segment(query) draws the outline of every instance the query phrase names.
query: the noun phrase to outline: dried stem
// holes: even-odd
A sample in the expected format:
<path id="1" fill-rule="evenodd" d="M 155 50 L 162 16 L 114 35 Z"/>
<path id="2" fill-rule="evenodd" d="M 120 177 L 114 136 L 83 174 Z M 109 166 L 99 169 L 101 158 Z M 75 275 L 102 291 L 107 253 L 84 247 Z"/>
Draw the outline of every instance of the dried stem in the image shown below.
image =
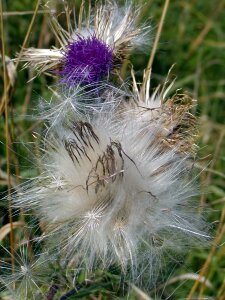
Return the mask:
<path id="1" fill-rule="evenodd" d="M 199 274 L 199 276 L 204 276 L 207 272 L 210 264 L 212 260 L 214 254 L 220 242 L 224 235 L 225 231 L 225 224 L 223 224 L 225 216 L 225 209 L 223 209 L 220 220 L 220 224 L 218 228 L 216 237 L 214 243 L 208 256 Z M 187 300 L 191 300 L 200 283 L 200 281 L 195 281 L 195 282 L 187 298 Z"/>
<path id="2" fill-rule="evenodd" d="M 162 14 L 161 17 L 158 28 L 154 42 L 150 57 L 148 62 L 147 69 L 148 70 L 149 70 L 153 67 L 152 66 L 156 52 L 158 45 L 159 41 L 163 26 L 165 18 L 167 13 L 170 0 L 165 0 L 165 1 Z"/>
<path id="3" fill-rule="evenodd" d="M 10 168 L 10 137 L 9 128 L 8 107 L 8 103 L 7 99 L 8 95 L 7 84 L 7 78 L 6 69 L 5 54 L 4 33 L 3 11 L 3 7 L 2 0 L 0 2 L 1 25 L 1 39 L 2 43 L 1 47 L 2 55 L 3 70 L 4 88 L 3 94 L 2 101 L 5 105 L 5 128 L 6 150 L 7 172 L 7 180 L 8 192 L 9 206 L 8 213 L 9 211 L 10 232 L 10 249 L 11 253 L 12 271 L 14 274 L 14 268 L 15 264 L 13 256 L 14 244 L 13 232 L 13 228 L 12 211 L 11 206 L 10 191 L 11 187 Z"/>
<path id="4" fill-rule="evenodd" d="M 208 19 L 207 22 L 202 30 L 195 40 L 192 43 L 190 47 L 189 54 L 190 55 L 197 49 L 198 49 L 200 45 L 201 45 L 204 40 L 205 37 L 211 29 L 213 27 L 214 21 L 223 10 L 225 5 L 225 4 L 223 1 L 219 1 L 217 6 L 212 15 L 211 18 Z"/>
<path id="5" fill-rule="evenodd" d="M 23 53 L 23 51 L 26 45 L 30 35 L 35 19 L 38 12 L 38 10 L 41 0 L 38 0 L 36 5 L 35 10 L 33 15 L 29 26 L 24 40 L 15 65 L 15 71 L 17 68 Z M 3 96 L 2 104 L 1 102 L 0 109 L 0 113 L 4 111 L 5 105 L 6 98 L 5 100 Z M 11 86 L 10 82 L 9 82 L 6 87 L 6 93 L 7 95 L 9 91 Z M 7 102 L 11 101 L 10 100 L 8 97 Z M 2 17 L 3 19 L 3 16 Z"/>

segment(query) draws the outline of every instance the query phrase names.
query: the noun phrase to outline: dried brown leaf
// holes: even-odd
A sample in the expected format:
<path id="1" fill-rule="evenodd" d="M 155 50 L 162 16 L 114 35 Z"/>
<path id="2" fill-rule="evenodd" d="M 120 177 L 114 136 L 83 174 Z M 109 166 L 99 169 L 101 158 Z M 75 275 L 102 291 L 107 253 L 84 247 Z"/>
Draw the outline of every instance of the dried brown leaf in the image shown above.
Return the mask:
<path id="1" fill-rule="evenodd" d="M 9 222 L 8 224 L 4 225 L 1 229 L 0 227 L 0 241 L 1 241 L 9 234 L 11 230 L 11 226 Z M 20 221 L 16 221 L 18 222 L 14 222 L 12 223 L 13 229 L 15 229 L 20 227 L 24 227 L 25 223 Z"/>

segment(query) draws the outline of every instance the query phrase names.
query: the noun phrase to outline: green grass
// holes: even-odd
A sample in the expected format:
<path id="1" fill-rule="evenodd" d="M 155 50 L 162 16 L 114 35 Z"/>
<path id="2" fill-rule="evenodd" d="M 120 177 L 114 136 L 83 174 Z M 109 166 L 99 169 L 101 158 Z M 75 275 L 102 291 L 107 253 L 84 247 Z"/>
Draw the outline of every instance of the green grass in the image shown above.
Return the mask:
<path id="1" fill-rule="evenodd" d="M 126 284 L 121 288 L 114 270 L 108 274 L 96 273 L 94 284 L 88 288 L 84 288 L 76 295 L 69 299 L 111 299 L 115 298 L 126 299 L 147 299 L 148 295 L 153 299 L 224 299 L 225 287 L 224 275 L 225 269 L 224 245 L 225 217 L 225 151 L 224 146 L 225 126 L 224 122 L 225 114 L 225 0 L 172 0 L 169 5 L 153 64 L 152 88 L 164 80 L 170 67 L 175 64 L 172 73 L 177 76 L 174 91 L 180 87 L 197 99 L 196 113 L 199 117 L 199 134 L 198 143 L 200 147 L 198 167 L 201 173 L 200 180 L 203 191 L 207 190 L 199 200 L 203 208 L 198 213 L 204 212 L 204 216 L 212 225 L 212 243 L 204 248 L 193 249 L 186 258 L 185 264 L 176 268 L 173 273 L 168 269 L 169 279 L 159 283 L 154 290 L 147 291 L 145 296 L 138 290 L 134 288 L 128 295 L 122 296 L 127 290 Z M 38 148 L 31 132 L 41 132 L 40 125 L 25 116 L 30 114 L 31 109 L 37 105 L 39 95 L 49 98 L 50 93 L 46 86 L 53 83 L 51 78 L 41 76 L 29 83 L 26 83 L 33 75 L 29 70 L 22 70 L 21 63 L 16 70 L 16 82 L 7 91 L 6 97 L 8 101 L 6 114 L 4 106 L 2 107 L 0 121 L 0 192 L 7 192 L 7 184 L 11 188 L 25 178 L 35 175 L 34 164 L 34 155 L 28 152 L 23 143 L 35 142 L 32 151 L 38 156 Z M 33 15 L 27 13 L 20 15 L 18 12 L 34 11 L 37 1 L 22 0 L 3 1 L 4 40 L 5 52 L 8 57 L 13 58 L 20 49 L 25 37 Z M 38 12 L 28 38 L 26 46 L 41 47 L 48 47 L 55 43 L 47 22 L 48 17 L 46 13 Z M 141 21 L 152 25 L 152 33 L 151 44 L 153 44 L 164 3 L 162 0 L 143 1 L 139 0 L 137 4 L 145 3 L 142 9 Z M 135 51 L 130 58 L 139 79 L 141 79 L 142 71 L 147 65 L 152 47 L 147 45 L 143 51 L 139 52 Z M 3 201 L 0 204 L 0 228 L 9 223 L 8 204 Z M 0 77 L 0 96 L 3 102 L 4 79 L 3 65 L 1 60 Z M 209 281 L 208 286 L 203 283 L 199 283 L 195 278 L 190 279 L 189 273 L 198 274 Z M 10 241 L 9 234 L 5 234 L 0 242 L 4 246 L 10 248 Z M 13 231 L 14 242 L 18 241 L 24 231 L 20 228 Z M 60 11 L 60 1 L 53 1 L 53 8 Z M 70 1 L 78 9 L 81 1 Z M 7 163 L 7 143 L 10 149 Z M 5 123 L 8 116 L 8 132 Z M 0 293 L 0 299 L 7 299 Z M 39 11 L 47 8 L 39 6 Z M 9 84 L 8 75 L 5 84 Z M 17 12 L 11 15 L 6 12 Z"/>

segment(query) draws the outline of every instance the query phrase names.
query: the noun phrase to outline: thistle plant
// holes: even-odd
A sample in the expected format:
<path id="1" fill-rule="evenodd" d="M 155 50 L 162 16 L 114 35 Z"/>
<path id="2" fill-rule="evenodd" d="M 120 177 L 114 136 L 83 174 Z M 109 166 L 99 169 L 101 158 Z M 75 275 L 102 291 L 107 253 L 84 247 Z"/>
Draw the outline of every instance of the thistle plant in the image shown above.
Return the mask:
<path id="1" fill-rule="evenodd" d="M 35 215 L 41 224 L 42 234 L 38 240 L 44 250 L 46 263 L 56 262 L 67 270 L 73 270 L 75 275 L 83 269 L 87 279 L 96 269 L 107 269 L 113 266 L 118 266 L 122 275 L 130 281 L 140 285 L 153 285 L 164 261 L 181 253 L 189 247 L 200 243 L 208 238 L 204 222 L 197 213 L 196 206 L 192 201 L 200 195 L 196 175 L 193 169 L 197 148 L 195 141 L 197 130 L 196 117 L 191 113 L 195 102 L 190 96 L 177 92 L 173 96 L 168 96 L 173 83 L 168 80 L 151 95 L 149 72 L 144 72 L 142 84 L 137 83 L 133 69 L 130 82 L 123 82 L 119 75 L 119 69 L 132 47 L 140 45 L 148 34 L 149 28 L 145 26 L 139 27 L 135 24 L 137 14 L 131 5 L 121 10 L 115 3 L 110 1 L 96 6 L 94 15 L 90 14 L 84 23 L 80 17 L 80 22 L 75 29 L 70 24 L 67 31 L 63 29 L 54 16 L 51 20 L 51 25 L 61 48 L 43 49 L 25 49 L 21 60 L 25 62 L 25 67 L 31 67 L 40 75 L 44 72 L 59 76 L 57 87 L 49 104 L 46 100 L 41 101 L 39 117 L 46 122 L 47 132 L 43 132 L 43 153 L 40 166 L 41 171 L 39 176 L 23 184 L 13 195 L 13 208 L 22 208 L 26 214 Z M 16 299 L 31 299 L 28 292 L 20 292 L 21 285 L 15 276 Z M 42 281 L 34 284 L 42 290 Z M 2 282 L 8 281 L 3 277 Z"/>

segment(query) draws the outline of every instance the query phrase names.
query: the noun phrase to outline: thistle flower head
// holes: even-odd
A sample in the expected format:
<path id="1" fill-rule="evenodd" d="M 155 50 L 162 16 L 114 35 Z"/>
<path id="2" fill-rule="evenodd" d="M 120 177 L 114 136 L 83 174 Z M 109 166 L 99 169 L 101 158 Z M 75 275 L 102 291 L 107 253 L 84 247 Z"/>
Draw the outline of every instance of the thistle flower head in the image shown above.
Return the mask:
<path id="1" fill-rule="evenodd" d="M 68 26 L 68 31 L 61 26 L 55 16 L 51 16 L 51 28 L 59 44 L 59 48 L 54 47 L 50 49 L 41 49 L 29 48 L 24 50 L 20 60 L 25 62 L 24 67 L 32 67 L 40 73 L 47 71 L 50 72 L 60 69 L 62 76 L 62 82 L 70 83 L 69 85 L 83 82 L 88 83 L 95 82 L 104 77 L 113 69 L 121 65 L 124 59 L 132 48 L 143 43 L 143 35 L 146 35 L 148 28 L 141 27 L 137 28 L 136 23 L 139 11 L 133 11 L 131 5 L 124 8 L 118 7 L 114 1 L 108 1 L 103 5 L 96 4 L 95 10 L 95 14 L 88 13 L 88 17 L 84 20 L 82 8 L 80 12 L 78 25 L 74 27 L 70 22 Z M 70 16 L 67 14 L 67 20 L 70 20 Z"/>
<path id="2" fill-rule="evenodd" d="M 59 73 L 63 76 L 61 81 L 67 83 L 68 85 L 81 84 L 88 84 L 97 83 L 99 80 L 108 75 L 109 71 L 112 69 L 112 65 L 113 53 L 109 46 L 100 40 L 94 35 L 92 35 L 86 38 L 80 36 L 75 40 L 68 44 L 63 59 L 63 64 L 62 69 Z"/>

